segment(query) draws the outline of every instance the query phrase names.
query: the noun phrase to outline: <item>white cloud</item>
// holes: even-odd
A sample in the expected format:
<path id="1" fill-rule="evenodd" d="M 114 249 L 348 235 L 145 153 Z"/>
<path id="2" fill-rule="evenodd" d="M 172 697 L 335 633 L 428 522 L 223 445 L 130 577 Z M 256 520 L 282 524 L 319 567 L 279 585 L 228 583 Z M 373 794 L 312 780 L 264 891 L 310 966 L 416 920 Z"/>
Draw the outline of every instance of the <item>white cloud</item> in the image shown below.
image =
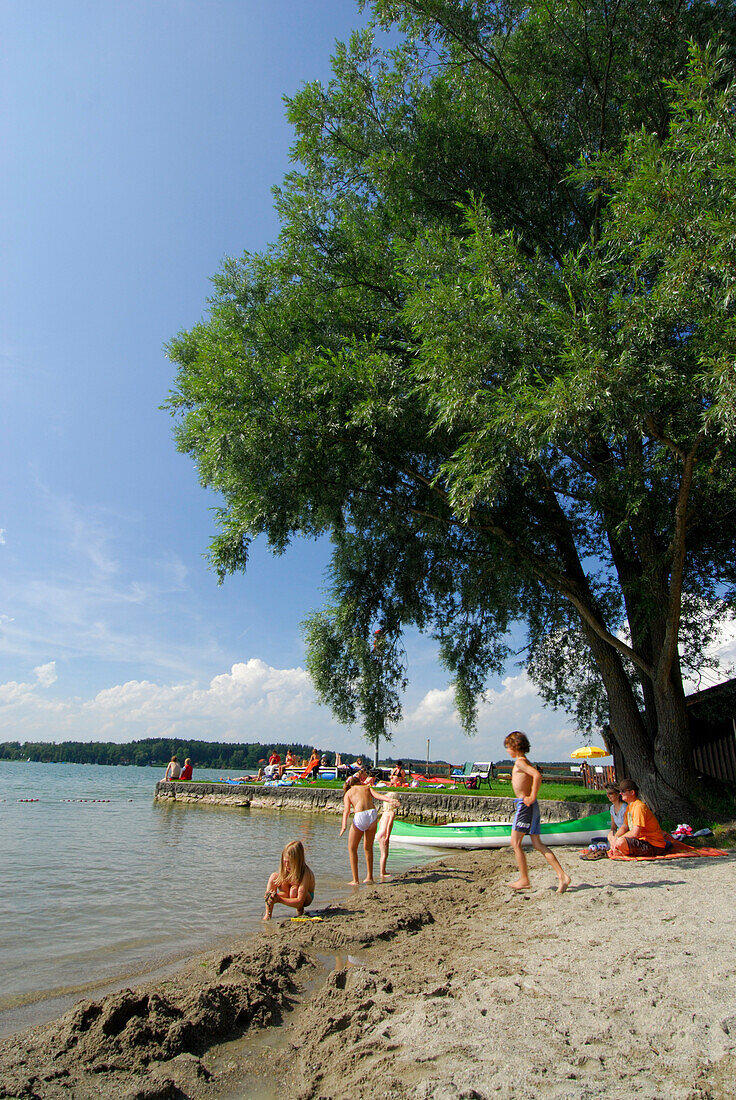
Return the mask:
<path id="1" fill-rule="evenodd" d="M 132 680 L 101 690 L 91 699 L 65 698 L 50 700 L 39 692 L 57 679 L 54 661 L 36 668 L 36 684 L 11 682 L 0 685 L 0 734 L 15 740 L 108 740 L 118 742 L 157 736 L 176 736 L 219 741 L 286 741 L 313 743 L 324 748 L 355 744 L 359 738 L 333 723 L 328 712 L 317 703 L 308 675 L 303 668 L 277 669 L 256 658 L 233 665 L 229 672 L 214 676 L 205 687 L 191 681 L 166 685 L 147 680 Z"/>
<path id="2" fill-rule="evenodd" d="M 502 741 L 511 730 L 520 729 L 527 733 L 532 743 L 534 759 L 565 759 L 579 741 L 566 714 L 546 708 L 525 670 L 516 675 L 504 677 L 498 688 L 490 689 L 478 707 L 477 733 L 471 739 L 462 731 L 451 688 L 429 690 L 407 716 L 395 734 L 396 751 L 421 758 L 426 754 L 426 738 L 430 737 L 430 754 L 433 759 L 444 758 L 456 764 L 469 758 L 498 760 L 506 756 Z"/>
<path id="3" fill-rule="evenodd" d="M 407 727 L 415 726 L 420 727 L 435 726 L 439 723 L 444 723 L 457 727 L 459 723 L 459 718 L 455 707 L 454 690 L 449 687 L 444 689 L 432 689 L 427 692 L 413 712 L 408 715 L 405 721 Z"/>
<path id="4" fill-rule="evenodd" d="M 5 530 L 4 528 L 0 528 L 0 545 L 4 545 L 6 542 L 5 534 Z"/>
<path id="5" fill-rule="evenodd" d="M 57 679 L 56 667 L 55 660 L 42 665 L 38 666 L 33 670 L 40 686 L 45 687 L 51 686 Z"/>
<path id="6" fill-rule="evenodd" d="M 0 685 L 0 706 L 4 705 L 10 705 L 31 700 L 34 685 L 13 681 L 9 681 Z"/>
<path id="7" fill-rule="evenodd" d="M 164 684 L 151 679 L 132 679 L 107 687 L 88 698 L 48 694 L 45 689 L 58 682 L 56 661 L 36 666 L 32 682 L 9 681 L 0 685 L 0 740 L 106 740 L 120 742 L 155 736 L 175 736 L 215 741 L 290 741 L 349 752 L 367 751 L 360 727 L 348 729 L 335 722 L 327 709 L 318 704 L 307 672 L 301 667 L 277 668 L 254 656 L 203 682 L 188 677 Z M 503 739 L 513 729 L 525 730 L 531 740 L 533 760 L 564 760 L 581 741 L 566 713 L 546 708 L 525 670 L 506 677 L 486 694 L 478 709 L 477 733 L 470 739 L 462 732 L 451 687 L 432 687 L 420 696 L 408 699 L 403 722 L 394 729 L 392 745 L 381 745 L 382 755 L 425 758 L 429 738 L 431 758 L 458 763 L 468 759 L 503 759 Z M 718 656 L 725 661 L 736 657 L 736 629 L 730 624 L 718 640 Z"/>
<path id="8" fill-rule="evenodd" d="M 111 577 L 118 572 L 119 566 L 117 561 L 110 552 L 111 535 L 100 516 L 68 497 L 56 496 L 47 493 L 47 501 L 63 544 L 78 563 L 85 563 L 90 571 L 90 580 L 100 581 Z"/>

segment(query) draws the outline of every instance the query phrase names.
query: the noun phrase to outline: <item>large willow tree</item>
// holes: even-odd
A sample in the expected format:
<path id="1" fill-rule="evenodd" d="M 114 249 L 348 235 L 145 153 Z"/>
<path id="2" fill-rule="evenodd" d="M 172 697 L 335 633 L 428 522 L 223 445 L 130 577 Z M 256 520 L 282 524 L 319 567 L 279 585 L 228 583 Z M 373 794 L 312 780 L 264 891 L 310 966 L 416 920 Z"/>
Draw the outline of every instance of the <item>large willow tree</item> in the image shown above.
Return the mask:
<path id="1" fill-rule="evenodd" d="M 170 344 L 179 375 L 171 399 L 179 448 L 195 457 L 201 479 L 225 499 L 210 556 L 220 576 L 246 567 L 250 539 L 262 533 L 279 553 L 295 534 L 329 534 L 334 544 L 331 603 L 308 624 L 309 665 L 319 692 L 345 721 L 363 714 L 374 738 L 400 713 L 402 632 L 409 623 L 436 636 L 468 729 L 488 674 L 504 666 L 509 626 L 527 624 L 530 672 L 549 701 L 575 712 L 582 730 L 607 722 L 653 807 L 682 813 L 698 799 L 681 676 L 702 665 L 704 648 L 730 612 L 736 526 L 734 95 L 729 82 L 735 4 L 667 0 L 375 3 L 372 11 L 401 44 L 381 50 L 368 29 L 337 49 L 330 83 L 307 85 L 289 104 L 296 166 L 275 195 L 283 229 L 271 251 L 226 262 L 217 277 L 208 319 Z M 380 653 L 369 643 L 377 624 L 382 629 Z"/>

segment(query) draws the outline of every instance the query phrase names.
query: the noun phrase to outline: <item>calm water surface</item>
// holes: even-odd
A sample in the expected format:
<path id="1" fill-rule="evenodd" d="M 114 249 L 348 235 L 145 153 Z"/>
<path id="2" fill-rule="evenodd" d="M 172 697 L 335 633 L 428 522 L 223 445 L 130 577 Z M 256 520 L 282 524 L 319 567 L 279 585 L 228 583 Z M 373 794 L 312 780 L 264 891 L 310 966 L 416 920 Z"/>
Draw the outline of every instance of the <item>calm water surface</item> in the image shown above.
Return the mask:
<path id="1" fill-rule="evenodd" d="M 155 804 L 152 793 L 163 769 L 62 764 L 57 765 L 0 761 L 0 829 L 4 872 L 0 895 L 0 1035 L 55 1016 L 81 996 L 94 996 L 139 977 L 167 969 L 194 952 L 206 950 L 253 931 L 262 917 L 264 888 L 268 875 L 277 868 L 282 847 L 291 840 L 302 839 L 317 881 L 316 908 L 346 892 L 349 875 L 345 837 L 340 838 L 338 816 L 284 811 Z M 431 856 L 391 850 L 388 869 L 397 872 Z M 220 773 L 198 769 L 196 778 L 219 778 Z"/>

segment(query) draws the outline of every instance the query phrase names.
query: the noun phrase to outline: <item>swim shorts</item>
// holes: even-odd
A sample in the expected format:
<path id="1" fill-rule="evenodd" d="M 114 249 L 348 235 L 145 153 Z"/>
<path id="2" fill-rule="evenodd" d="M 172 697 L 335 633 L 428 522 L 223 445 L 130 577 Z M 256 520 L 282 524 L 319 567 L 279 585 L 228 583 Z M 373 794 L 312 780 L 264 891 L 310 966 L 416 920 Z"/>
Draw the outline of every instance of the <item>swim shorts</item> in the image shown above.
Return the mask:
<path id="1" fill-rule="evenodd" d="M 525 805 L 523 798 L 515 799 L 515 813 L 512 825 L 514 831 L 524 832 L 530 835 L 540 835 L 540 812 L 537 800 L 531 806 Z"/>
<path id="2" fill-rule="evenodd" d="M 368 831 L 377 820 L 378 814 L 376 808 L 367 810 L 359 811 L 354 814 L 353 822 L 355 826 L 359 831 L 364 832 Z"/>

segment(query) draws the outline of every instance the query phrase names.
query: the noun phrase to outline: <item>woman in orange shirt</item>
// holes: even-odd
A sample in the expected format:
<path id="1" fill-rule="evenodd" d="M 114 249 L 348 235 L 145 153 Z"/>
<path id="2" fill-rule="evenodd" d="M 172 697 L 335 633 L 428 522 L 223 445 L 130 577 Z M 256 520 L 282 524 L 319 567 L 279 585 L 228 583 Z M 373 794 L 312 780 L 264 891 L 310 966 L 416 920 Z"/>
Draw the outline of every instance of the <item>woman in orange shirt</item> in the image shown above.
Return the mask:
<path id="1" fill-rule="evenodd" d="M 639 797 L 638 787 L 631 779 L 624 779 L 619 786 L 621 796 L 627 805 L 626 817 L 623 825 L 617 831 L 611 845 L 611 850 L 630 856 L 654 856 L 664 854 L 672 845 L 670 840 L 666 838 L 654 814 Z"/>

